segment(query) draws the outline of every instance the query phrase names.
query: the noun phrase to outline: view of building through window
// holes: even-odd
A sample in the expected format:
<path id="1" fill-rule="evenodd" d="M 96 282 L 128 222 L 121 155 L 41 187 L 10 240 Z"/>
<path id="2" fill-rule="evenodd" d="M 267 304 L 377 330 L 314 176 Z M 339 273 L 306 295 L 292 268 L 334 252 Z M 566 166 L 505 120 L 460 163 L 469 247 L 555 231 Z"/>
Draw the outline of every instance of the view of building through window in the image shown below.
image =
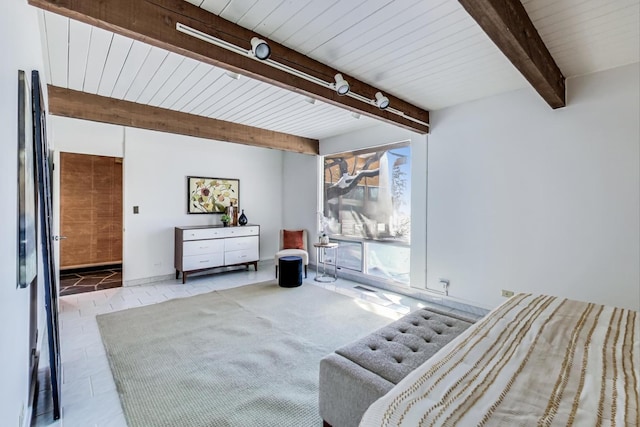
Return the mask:
<path id="1" fill-rule="evenodd" d="M 409 284 L 410 235 L 411 228 L 410 205 L 411 183 L 410 178 L 411 150 L 408 142 L 370 149 L 327 156 L 324 160 L 324 228 L 331 238 L 340 242 L 339 266 L 371 275 Z"/>

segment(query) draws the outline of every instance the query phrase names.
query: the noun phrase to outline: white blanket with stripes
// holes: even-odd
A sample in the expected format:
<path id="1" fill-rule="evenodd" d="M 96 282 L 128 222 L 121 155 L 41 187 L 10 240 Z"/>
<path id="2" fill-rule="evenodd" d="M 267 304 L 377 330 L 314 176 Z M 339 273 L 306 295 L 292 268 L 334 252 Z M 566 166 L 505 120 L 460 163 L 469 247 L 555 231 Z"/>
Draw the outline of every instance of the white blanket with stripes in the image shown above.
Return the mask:
<path id="1" fill-rule="evenodd" d="M 361 421 L 360 427 L 404 426 L 409 427 L 426 426 L 636 426 L 640 425 L 639 405 L 640 369 L 640 319 L 636 311 L 546 296 L 519 294 L 508 300 L 466 331 L 405 378 L 389 392 L 370 407 Z"/>

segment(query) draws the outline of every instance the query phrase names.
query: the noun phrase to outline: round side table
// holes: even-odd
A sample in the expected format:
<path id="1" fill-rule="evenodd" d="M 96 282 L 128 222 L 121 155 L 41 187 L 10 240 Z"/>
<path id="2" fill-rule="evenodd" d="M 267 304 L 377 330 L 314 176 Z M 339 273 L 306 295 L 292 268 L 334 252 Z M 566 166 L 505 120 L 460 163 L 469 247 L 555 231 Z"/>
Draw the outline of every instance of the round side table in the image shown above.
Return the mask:
<path id="1" fill-rule="evenodd" d="M 339 243 L 329 243 L 325 244 L 319 243 L 314 243 L 314 247 L 316 248 L 316 275 L 314 280 L 320 282 L 333 282 L 337 280 L 337 263 L 338 251 Z M 326 262 L 327 254 L 328 250 L 333 252 L 333 269 L 334 267 L 333 275 L 327 274 Z M 319 262 L 321 253 L 322 255 L 322 274 L 319 273 Z"/>

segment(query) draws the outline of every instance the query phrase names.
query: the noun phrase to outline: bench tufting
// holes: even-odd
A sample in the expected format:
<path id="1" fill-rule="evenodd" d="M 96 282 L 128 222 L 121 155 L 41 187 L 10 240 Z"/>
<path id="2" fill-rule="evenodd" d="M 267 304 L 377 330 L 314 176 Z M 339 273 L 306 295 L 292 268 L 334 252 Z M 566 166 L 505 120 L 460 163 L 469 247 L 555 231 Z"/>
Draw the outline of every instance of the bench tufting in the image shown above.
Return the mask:
<path id="1" fill-rule="evenodd" d="M 336 427 L 344 427 L 357 426 L 368 406 L 384 394 L 413 370 L 422 364 L 440 349 L 469 327 L 473 323 L 473 319 L 461 317 L 431 309 L 424 308 L 415 311 L 355 342 L 344 346 L 322 359 L 320 363 L 319 404 L 321 416 L 326 423 Z"/>

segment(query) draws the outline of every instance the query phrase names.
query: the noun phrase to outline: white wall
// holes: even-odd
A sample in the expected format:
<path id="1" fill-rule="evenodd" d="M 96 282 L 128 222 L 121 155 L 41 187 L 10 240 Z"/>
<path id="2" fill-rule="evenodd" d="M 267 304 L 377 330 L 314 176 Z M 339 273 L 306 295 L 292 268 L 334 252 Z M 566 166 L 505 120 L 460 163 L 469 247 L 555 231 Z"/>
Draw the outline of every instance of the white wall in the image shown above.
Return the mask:
<path id="1" fill-rule="evenodd" d="M 317 200 L 318 168 L 319 156 L 287 152 L 283 152 L 283 220 L 282 227 L 289 230 L 306 229 L 309 234 L 309 248 L 310 262 L 315 265 L 316 257 L 315 250 L 311 245 L 317 241 L 318 223 L 319 222 Z"/>
<path id="2" fill-rule="evenodd" d="M 113 157 L 124 157 L 124 127 L 122 126 L 56 116 L 51 116 L 50 120 L 51 134 L 53 148 L 57 151 Z"/>
<path id="3" fill-rule="evenodd" d="M 553 111 L 531 90 L 522 90 L 434 112 L 431 116 L 432 132 L 429 138 L 428 283 L 433 286 L 441 276 L 451 279 L 450 295 L 491 308 L 501 302 L 500 289 L 549 294 L 636 309 L 640 308 L 640 199 L 639 68 L 636 64 L 568 80 L 568 107 Z"/>
<path id="4" fill-rule="evenodd" d="M 427 222 L 421 219 L 426 218 L 427 152 L 427 137 L 410 131 L 386 124 L 381 124 L 376 126 L 342 135 L 325 139 L 320 141 L 320 154 L 325 155 L 406 141 L 411 141 L 411 214 L 412 218 L 411 229 L 411 243 L 410 282 L 412 287 L 423 287 L 426 280 L 426 268 Z M 320 176 L 316 174 L 316 181 Z"/>
<path id="5" fill-rule="evenodd" d="M 186 198 L 187 188 L 187 176 L 202 176 L 240 179 L 240 199 L 239 208 L 244 210 L 249 222 L 260 225 L 260 259 L 272 259 L 278 244 L 278 233 L 282 225 L 282 152 L 268 149 L 137 129 L 127 128 L 125 140 L 124 175 L 125 196 L 124 200 L 125 212 L 124 272 L 125 282 L 174 273 L 174 226 L 209 224 L 220 224 L 219 215 L 188 215 Z M 136 215 L 132 213 L 133 206 L 140 206 L 140 214 Z"/>
<path id="6" fill-rule="evenodd" d="M 17 237 L 17 117 L 18 69 L 24 70 L 31 81 L 31 70 L 38 69 L 44 79 L 37 17 L 36 10 L 29 6 L 22 0 L 4 0 L 0 6 L 0 50 L 2 57 L 0 69 L 0 140 L 3 149 L 0 158 L 0 169 L 2 176 L 0 183 L 0 198 L 3 202 L 0 219 L 0 272 L 0 425 L 15 426 L 20 425 L 21 414 L 27 416 L 29 366 L 29 289 L 16 289 Z M 38 298 L 42 298 L 42 288 L 40 284 Z"/>
<path id="7" fill-rule="evenodd" d="M 52 122 L 56 151 L 124 157 L 123 166 L 124 208 L 123 271 L 125 284 L 137 284 L 174 274 L 174 226 L 220 224 L 220 215 L 187 215 L 187 176 L 202 176 L 240 179 L 240 209 L 244 209 L 249 222 L 261 225 L 260 256 L 262 260 L 271 259 L 277 248 L 279 230 L 284 222 L 282 186 L 283 155 L 280 151 L 178 135 L 57 117 Z M 139 214 L 133 214 L 133 206 L 139 206 Z"/>

